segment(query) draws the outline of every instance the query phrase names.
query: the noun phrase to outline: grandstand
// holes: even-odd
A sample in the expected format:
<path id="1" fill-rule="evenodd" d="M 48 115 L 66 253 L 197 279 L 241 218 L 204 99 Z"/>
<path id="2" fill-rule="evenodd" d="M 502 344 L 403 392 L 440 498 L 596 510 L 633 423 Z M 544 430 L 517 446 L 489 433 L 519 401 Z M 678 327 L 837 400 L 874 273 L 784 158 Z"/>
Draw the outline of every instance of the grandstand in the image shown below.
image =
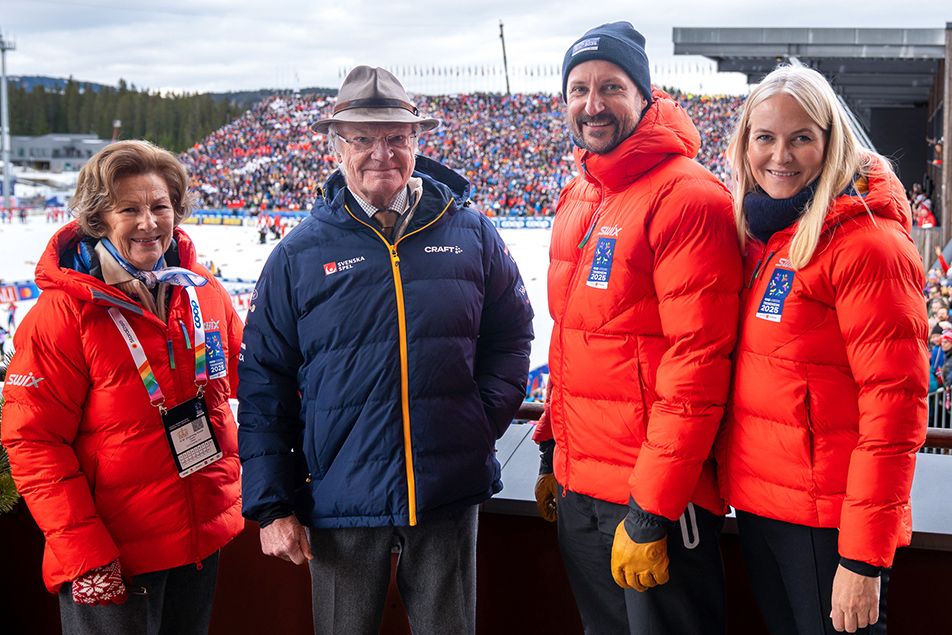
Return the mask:
<path id="1" fill-rule="evenodd" d="M 474 189 L 472 199 L 483 212 L 492 216 L 532 217 L 553 215 L 559 190 L 575 174 L 571 141 L 565 128 L 561 96 L 541 93 L 509 95 L 480 93 L 443 96 L 416 96 L 420 110 L 445 122 L 439 130 L 420 138 L 419 153 L 449 165 L 469 180 Z M 270 213 L 276 210 L 306 211 L 336 164 L 323 136 L 310 131 L 310 123 L 330 114 L 334 99 L 323 95 L 291 95 L 268 97 L 234 121 L 217 130 L 181 155 L 190 173 L 201 207 L 215 209 L 246 209 Z M 670 90 L 696 122 L 703 142 L 698 160 L 724 181 L 729 172 L 724 153 L 734 118 L 744 100 L 740 96 L 703 96 Z"/>

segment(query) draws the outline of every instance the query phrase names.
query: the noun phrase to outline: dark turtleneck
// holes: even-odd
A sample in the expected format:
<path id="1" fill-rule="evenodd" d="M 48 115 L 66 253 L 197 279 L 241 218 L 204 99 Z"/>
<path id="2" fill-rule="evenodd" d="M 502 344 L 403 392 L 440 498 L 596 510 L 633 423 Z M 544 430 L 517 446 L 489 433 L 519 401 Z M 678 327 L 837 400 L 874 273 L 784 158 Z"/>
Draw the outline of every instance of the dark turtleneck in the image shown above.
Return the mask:
<path id="1" fill-rule="evenodd" d="M 775 199 L 771 197 L 758 187 L 744 196 L 744 209 L 750 233 L 759 241 L 766 244 L 769 239 L 777 232 L 787 228 L 797 221 L 814 195 L 817 183 L 816 179 L 791 198 L 781 199 Z"/>

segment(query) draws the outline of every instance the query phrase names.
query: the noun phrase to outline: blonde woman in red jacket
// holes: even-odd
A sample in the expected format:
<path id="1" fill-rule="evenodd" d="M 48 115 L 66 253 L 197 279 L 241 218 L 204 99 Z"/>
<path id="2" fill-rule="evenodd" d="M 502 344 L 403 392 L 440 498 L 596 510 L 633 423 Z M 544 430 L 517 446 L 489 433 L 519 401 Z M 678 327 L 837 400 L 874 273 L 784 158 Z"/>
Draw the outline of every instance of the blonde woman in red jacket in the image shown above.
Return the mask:
<path id="1" fill-rule="evenodd" d="M 921 294 L 924 277 L 920 258 L 910 238 L 910 210 L 901 184 L 883 157 L 860 149 L 829 84 L 817 71 L 789 65 L 773 71 L 749 96 L 730 149 L 734 170 L 735 215 L 741 240 L 746 243 L 744 294 L 732 392 L 726 423 L 717 444 L 718 473 L 723 495 L 737 513 L 741 542 L 755 594 L 772 633 L 885 632 L 885 587 L 896 548 L 909 543 L 911 532 L 909 497 L 917 451 L 924 440 L 926 423 L 927 325 Z"/>
<path id="2" fill-rule="evenodd" d="M 220 549 L 242 530 L 237 430 L 227 399 L 237 386 L 236 366 L 243 329 L 227 293 L 200 263 L 189 237 L 176 226 L 189 215 L 188 176 L 173 154 L 138 140 L 111 144 L 91 158 L 81 172 L 71 205 L 78 219 L 64 226 L 52 239 L 37 264 L 37 283 L 43 292 L 16 332 L 16 354 L 6 374 L 2 431 L 15 481 L 46 539 L 42 576 L 50 591 L 58 592 L 63 633 L 207 633 Z"/>

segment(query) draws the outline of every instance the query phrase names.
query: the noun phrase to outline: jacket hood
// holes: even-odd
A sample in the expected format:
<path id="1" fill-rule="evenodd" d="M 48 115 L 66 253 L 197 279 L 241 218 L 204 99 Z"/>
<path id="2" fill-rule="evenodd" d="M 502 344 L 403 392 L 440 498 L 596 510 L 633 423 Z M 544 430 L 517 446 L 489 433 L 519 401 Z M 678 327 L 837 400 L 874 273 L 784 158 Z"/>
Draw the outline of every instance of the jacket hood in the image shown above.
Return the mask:
<path id="1" fill-rule="evenodd" d="M 596 181 L 614 191 L 625 189 L 631 183 L 672 155 L 678 155 L 693 159 L 697 154 L 700 147 L 700 135 L 686 111 L 663 90 L 653 89 L 651 106 L 646 110 L 632 135 L 609 153 L 599 154 L 580 148 L 575 148 L 574 157 L 579 170 L 587 179 Z"/>
<path id="2" fill-rule="evenodd" d="M 912 225 L 911 211 L 902 184 L 883 158 L 873 155 L 869 160 L 865 174 L 848 194 L 841 195 L 835 199 L 825 221 L 825 231 L 841 224 L 851 218 L 871 212 L 877 218 L 896 221 L 902 226 L 906 234 L 910 233 Z M 866 189 L 865 195 L 856 192 Z"/>
<path id="3" fill-rule="evenodd" d="M 435 194 L 442 202 L 441 209 L 452 199 L 458 207 L 462 207 L 471 195 L 471 185 L 465 178 L 440 163 L 418 155 L 412 176 L 422 178 L 424 186 L 424 196 Z M 344 208 L 345 200 L 346 182 L 340 170 L 335 170 L 325 184 L 321 195 L 313 205 L 311 214 L 319 220 L 339 225 L 343 224 L 350 225 L 353 221 Z"/>
<path id="4" fill-rule="evenodd" d="M 91 275 L 77 271 L 64 263 L 69 262 L 83 239 L 87 237 L 80 233 L 78 221 L 72 221 L 61 228 L 53 235 L 38 262 L 35 274 L 35 280 L 38 287 L 43 290 L 58 289 L 80 300 L 109 304 L 101 294 L 105 294 L 119 300 L 121 304 L 128 305 L 130 301 L 124 294 Z M 192 241 L 178 226 L 173 231 L 173 241 L 169 251 L 177 250 L 174 259 L 178 261 L 178 266 L 193 269 L 196 263 L 196 253 Z"/>

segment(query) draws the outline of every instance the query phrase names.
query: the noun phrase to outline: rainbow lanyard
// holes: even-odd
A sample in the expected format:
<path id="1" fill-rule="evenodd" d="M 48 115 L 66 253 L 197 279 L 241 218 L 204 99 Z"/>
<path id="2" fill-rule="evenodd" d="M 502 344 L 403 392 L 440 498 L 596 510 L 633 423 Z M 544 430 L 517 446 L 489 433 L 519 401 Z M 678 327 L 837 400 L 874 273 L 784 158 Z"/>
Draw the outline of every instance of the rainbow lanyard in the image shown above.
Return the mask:
<path id="1" fill-rule="evenodd" d="M 110 307 L 108 312 L 124 340 L 129 350 L 149 397 L 150 403 L 163 412 L 167 411 L 164 405 L 165 398 L 150 365 L 139 339 L 126 319 L 116 307 Z M 204 386 L 208 381 L 206 355 L 205 332 L 202 314 L 194 287 L 185 287 L 189 302 L 194 331 L 193 335 L 195 356 L 195 383 L 198 388 L 199 397 L 204 391 Z"/>

